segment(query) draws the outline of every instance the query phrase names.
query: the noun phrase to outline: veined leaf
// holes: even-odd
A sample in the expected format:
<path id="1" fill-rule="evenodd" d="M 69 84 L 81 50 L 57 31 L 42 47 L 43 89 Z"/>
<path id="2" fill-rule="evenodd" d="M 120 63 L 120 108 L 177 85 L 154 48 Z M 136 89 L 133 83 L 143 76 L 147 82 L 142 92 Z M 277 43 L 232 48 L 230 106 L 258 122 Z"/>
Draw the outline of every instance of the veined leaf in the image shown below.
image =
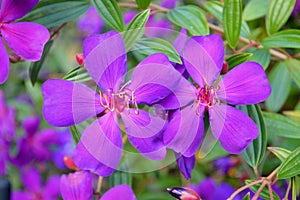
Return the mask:
<path id="1" fill-rule="evenodd" d="M 255 50 L 250 52 L 253 54 L 249 59 L 251 61 L 257 62 L 263 66 L 264 70 L 266 70 L 269 65 L 271 58 L 270 51 L 267 49 L 255 49 Z"/>
<path id="2" fill-rule="evenodd" d="M 112 175 L 108 177 L 108 183 L 110 188 L 111 188 L 118 185 L 125 184 L 129 185 L 130 187 L 132 184 L 132 177 L 131 173 L 120 171 L 115 171 Z"/>
<path id="3" fill-rule="evenodd" d="M 209 34 L 209 30 L 206 18 L 205 19 L 204 11 L 202 11 L 199 7 L 191 5 L 186 5 L 188 6 L 181 6 L 171 10 L 168 12 L 167 17 L 171 22 L 181 27 L 183 27 L 187 29 L 192 35 L 205 35 Z"/>
<path id="4" fill-rule="evenodd" d="M 292 180 L 291 184 L 292 196 L 292 200 L 296 200 L 296 199 L 300 192 L 299 187 L 300 189 L 300 181 L 299 177 L 295 176 L 296 177 L 292 177 L 291 182 Z"/>
<path id="5" fill-rule="evenodd" d="M 300 89 L 300 62 L 298 60 L 294 59 L 287 59 L 285 62 L 287 66 L 288 71 L 291 77 Z M 299 33 L 300 35 L 300 32 Z"/>
<path id="6" fill-rule="evenodd" d="M 167 55 L 170 61 L 182 64 L 182 62 L 177 52 L 172 45 L 168 42 L 162 39 L 158 38 L 142 38 L 135 43 L 132 49 L 132 50 L 147 56 L 152 54 L 154 53 L 161 52 Z"/>
<path id="7" fill-rule="evenodd" d="M 291 151 L 288 150 L 283 148 L 277 147 L 268 147 L 267 149 L 273 153 L 275 155 L 282 161 L 283 161 L 290 155 Z"/>
<path id="8" fill-rule="evenodd" d="M 267 136 L 266 129 L 264 121 L 261 110 L 259 106 L 260 105 L 250 105 L 246 106 L 240 106 L 239 109 L 240 109 L 248 115 L 256 124 L 258 128 L 259 132 L 259 134 L 257 138 L 249 145 L 245 151 L 243 151 L 243 155 L 246 161 L 251 167 L 255 167 L 259 166 L 259 165 L 263 159 L 266 150 L 267 140 Z"/>
<path id="9" fill-rule="evenodd" d="M 279 169 L 278 174 L 278 178 L 281 179 L 285 179 L 290 178 L 299 174 L 300 174 L 300 147 L 298 147 L 298 148 L 291 152 L 289 156 L 283 161 Z"/>
<path id="10" fill-rule="evenodd" d="M 136 0 L 136 2 L 138 6 L 140 9 L 144 9 L 148 8 L 149 4 L 150 6 L 151 0 Z"/>
<path id="11" fill-rule="evenodd" d="M 45 44 L 42 56 L 40 60 L 36 62 L 31 63 L 29 70 L 29 74 L 32 85 L 34 85 L 36 81 L 41 68 L 42 68 L 44 62 L 46 57 L 48 54 L 53 44 L 53 40 L 51 40 Z"/>
<path id="12" fill-rule="evenodd" d="M 70 126 L 69 128 L 71 132 L 72 137 L 75 144 L 76 146 L 80 140 L 81 136 L 81 134 L 78 130 L 76 126 Z"/>
<path id="13" fill-rule="evenodd" d="M 242 54 L 238 54 L 228 57 L 226 60 L 228 64 L 229 68 L 230 69 L 231 69 L 236 66 L 240 64 L 249 60 L 249 58 L 254 54 L 250 53 L 240 53 Z"/>
<path id="14" fill-rule="evenodd" d="M 279 48 L 277 47 L 284 48 L 300 48 L 300 30 L 290 29 L 289 30 L 285 30 L 275 33 L 272 35 L 263 39 L 261 43 L 266 48 Z"/>
<path id="15" fill-rule="evenodd" d="M 71 20 L 75 19 L 85 12 L 90 7 L 89 2 L 90 1 L 84 0 L 71 0 L 73 1 L 67 0 L 43 0 L 45 1 L 40 1 L 35 8 L 19 21 L 28 21 L 38 23 L 43 25 L 48 28 L 51 28 L 62 24 Z"/>
<path id="16" fill-rule="evenodd" d="M 270 4 L 270 0 L 251 0 L 245 7 L 243 13 L 243 19 L 247 21 L 253 20 L 261 17 L 267 14 L 268 9 Z"/>
<path id="17" fill-rule="evenodd" d="M 277 32 L 286 22 L 290 16 L 295 4 L 295 0 L 272 0 L 269 7 L 266 19 L 266 29 L 268 34 L 270 35 Z"/>
<path id="18" fill-rule="evenodd" d="M 122 15 L 120 9 L 117 4 L 116 0 L 92 0 L 92 2 L 99 14 L 106 24 L 111 28 L 120 32 L 124 31 L 124 23 Z"/>
<path id="19" fill-rule="evenodd" d="M 293 111 L 283 111 L 283 114 L 291 118 L 292 119 L 296 120 L 296 121 L 300 122 L 300 110 L 295 110 Z"/>
<path id="20" fill-rule="evenodd" d="M 275 113 L 273 113 L 263 112 L 263 114 L 267 130 L 267 134 L 271 136 L 274 135 L 280 136 L 282 137 L 291 138 L 300 139 L 300 125 L 298 122 L 288 118 L 282 115 Z"/>
<path id="21" fill-rule="evenodd" d="M 248 192 L 243 198 L 242 200 L 250 200 L 250 192 Z"/>
<path id="22" fill-rule="evenodd" d="M 264 187 L 264 188 L 261 192 L 259 196 L 264 199 L 266 200 L 270 200 L 270 196 L 269 191 L 267 187 Z M 254 193 L 257 192 L 257 191 L 261 184 L 257 184 L 257 185 L 252 186 L 251 185 L 250 190 L 254 192 Z M 280 197 L 273 191 L 272 190 L 273 195 L 273 199 L 276 200 L 280 200 Z M 247 184 L 249 184 L 255 181 L 252 180 L 246 180 L 245 183 Z"/>
<path id="23" fill-rule="evenodd" d="M 150 14 L 150 10 L 148 9 L 136 15 L 129 24 L 124 33 L 123 37 L 127 51 L 129 51 L 133 44 L 139 39 L 143 36 L 144 32 L 144 28 L 146 23 L 148 19 Z"/>
<path id="24" fill-rule="evenodd" d="M 286 63 L 284 62 L 280 62 L 275 66 L 269 74 L 269 81 L 272 89 L 272 93 L 266 101 L 266 106 L 268 110 L 275 112 L 279 111 L 284 104 L 286 100 L 288 97 L 291 87 L 291 78 L 288 72 Z"/>
<path id="25" fill-rule="evenodd" d="M 242 4 L 241 0 L 225 0 L 224 2 L 223 17 L 223 21 L 224 31 L 226 39 L 227 40 L 230 47 L 234 48 L 238 44 L 238 40 L 240 35 L 242 23 Z"/>
<path id="26" fill-rule="evenodd" d="M 67 73 L 63 78 L 65 80 L 67 80 L 77 82 L 84 82 L 90 80 L 91 80 L 91 78 L 86 70 L 86 69 L 81 66 L 79 66 L 74 68 L 68 72 Z"/>

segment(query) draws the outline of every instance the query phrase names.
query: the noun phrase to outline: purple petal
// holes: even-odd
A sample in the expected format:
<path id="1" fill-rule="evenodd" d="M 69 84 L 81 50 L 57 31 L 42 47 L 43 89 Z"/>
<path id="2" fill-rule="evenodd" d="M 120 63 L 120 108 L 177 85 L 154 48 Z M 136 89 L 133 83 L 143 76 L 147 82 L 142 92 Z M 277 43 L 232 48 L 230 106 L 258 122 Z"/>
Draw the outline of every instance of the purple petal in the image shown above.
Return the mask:
<path id="1" fill-rule="evenodd" d="M 1 148 L 0 155 L 0 176 L 5 175 L 6 173 L 6 162 L 8 159 L 9 151 L 9 147 L 8 143 L 4 141 L 2 137 L 0 135 L 0 150 Z"/>
<path id="2" fill-rule="evenodd" d="M 50 36 L 48 29 L 47 29 L 41 25 L 29 22 L 20 22 L 16 23 L 6 24 L 2 25 L 1 32 L 9 47 L 18 55 L 27 60 L 32 61 L 37 61 L 41 58 L 43 50 L 45 43 L 49 40 Z"/>
<path id="3" fill-rule="evenodd" d="M 175 8 L 177 3 L 178 3 L 178 0 L 162 0 L 161 6 L 171 9 Z"/>
<path id="4" fill-rule="evenodd" d="M 173 43 L 174 47 L 177 51 L 180 55 L 181 53 L 184 48 L 186 42 L 188 38 L 186 29 L 182 28 L 179 34 Z"/>
<path id="5" fill-rule="evenodd" d="M 15 191 L 12 192 L 12 200 L 21 200 L 19 199 L 26 200 L 32 200 L 32 194 L 29 192 L 15 190 Z"/>
<path id="6" fill-rule="evenodd" d="M 177 87 L 179 82 L 182 77 L 180 73 L 173 68 L 168 59 L 167 56 L 161 53 L 157 53 L 149 56 L 144 60 L 133 70 L 131 84 L 127 88 L 134 93 L 134 96 L 138 104 L 152 104 L 164 98 L 170 94 Z"/>
<path id="7" fill-rule="evenodd" d="M 171 119 L 167 129 L 164 135 L 164 142 L 168 147 L 172 149 L 176 152 L 181 154 L 187 157 L 190 157 L 194 155 L 201 144 L 204 132 L 203 113 L 202 111 L 199 116 L 196 114 L 196 110 L 193 106 L 189 106 L 181 110 L 177 110 Z"/>
<path id="8" fill-rule="evenodd" d="M 6 48 L 1 38 L 0 39 L 0 53 L 1 57 L 0 62 L 0 84 L 4 83 L 7 79 L 9 74 L 9 67 L 10 67 L 8 54 L 6 50 Z"/>
<path id="9" fill-rule="evenodd" d="M 124 22 L 125 24 L 129 24 L 132 19 L 134 18 L 137 13 L 134 11 L 130 10 L 126 10 L 123 15 Z"/>
<path id="10" fill-rule="evenodd" d="M 207 178 L 203 180 L 199 185 L 197 189 L 197 191 L 201 197 L 201 198 L 209 200 L 212 200 L 214 192 L 216 188 L 216 186 L 214 180 L 211 178 Z"/>
<path id="11" fill-rule="evenodd" d="M 160 160 L 164 158 L 166 154 L 166 149 L 162 139 L 162 134 L 164 130 L 166 123 L 163 119 L 151 115 L 145 111 L 141 110 L 140 109 L 139 114 L 135 114 L 134 109 L 130 109 L 130 114 L 122 113 L 121 114 L 124 124 L 127 135 L 128 133 L 128 138 L 132 145 L 144 156 L 152 160 Z"/>
<path id="12" fill-rule="evenodd" d="M 15 113 L 15 109 L 8 107 L 7 107 L 5 102 L 4 95 L 0 89 L 0 138 L 1 138 L 7 142 L 14 140 L 15 130 L 16 130 Z"/>
<path id="13" fill-rule="evenodd" d="M 217 92 L 218 98 L 225 101 L 230 104 L 238 105 L 249 104 L 255 104 L 263 101 L 267 99 L 271 92 L 271 88 L 266 75 L 261 65 L 255 62 L 246 62 L 237 66 L 230 71 L 222 78 L 218 84 L 220 88 Z"/>
<path id="14" fill-rule="evenodd" d="M 90 7 L 87 11 L 78 21 L 78 22 L 77 26 L 79 30 L 83 32 L 88 36 L 88 35 L 100 33 L 101 30 L 104 25 L 104 23 L 102 19 L 100 17 L 97 11 L 94 7 Z"/>
<path id="15" fill-rule="evenodd" d="M 117 91 L 120 85 L 123 81 L 124 76 L 126 72 L 126 51 L 124 43 L 122 37 L 117 31 L 111 31 L 104 34 L 98 35 L 94 35 L 87 38 L 84 42 L 83 47 L 83 51 L 85 59 L 86 66 L 89 73 L 94 80 L 100 87 L 105 93 L 109 93 L 113 91 Z"/>
<path id="16" fill-rule="evenodd" d="M 195 165 L 195 156 L 187 157 L 184 156 L 180 154 L 176 153 L 175 153 L 177 164 L 182 174 L 183 174 L 186 179 L 190 179 L 191 178 L 191 174 L 193 169 Z"/>
<path id="17" fill-rule="evenodd" d="M 42 86 L 42 90 L 44 99 L 43 106 L 43 114 L 47 122 L 54 126 L 70 126 L 95 116 L 103 111 L 104 109 L 100 104 L 100 98 L 98 94 L 97 94 L 89 88 L 82 84 L 64 80 L 56 80 L 52 79 L 45 82 Z"/>
<path id="18" fill-rule="evenodd" d="M 46 184 L 44 188 L 43 192 L 48 198 L 49 199 L 59 198 L 57 197 L 60 196 L 61 192 L 60 194 L 60 188 L 58 186 L 60 183 L 60 177 L 57 175 L 51 175 L 47 180 Z"/>
<path id="19" fill-rule="evenodd" d="M 213 198 L 211 199 L 215 200 L 224 199 L 228 199 L 233 192 L 235 191 L 233 187 L 226 183 L 221 183 L 216 189 L 213 194 Z M 237 200 L 241 198 L 235 197 L 234 200 Z"/>
<path id="20" fill-rule="evenodd" d="M 75 151 L 74 160 L 75 164 L 81 169 L 90 170 L 96 173 L 101 176 L 109 176 L 116 168 L 121 158 L 122 152 L 122 136 L 120 128 L 116 118 L 115 118 L 113 113 L 107 113 L 107 114 L 95 121 L 85 130 Z"/>
<path id="21" fill-rule="evenodd" d="M 0 22 L 9 22 L 18 19 L 22 17 L 30 11 L 39 1 L 40 0 L 2 0 L 2 2 L 0 12 Z"/>
<path id="22" fill-rule="evenodd" d="M 62 175 L 60 181 L 60 188 L 63 199 L 77 200 L 81 200 L 84 199 L 88 200 L 92 199 L 93 193 L 93 179 L 92 174 L 86 171 L 78 171 L 78 172 L 67 174 L 69 175 Z"/>
<path id="23" fill-rule="evenodd" d="M 35 192 L 39 191 L 41 189 L 42 183 L 41 177 L 39 173 L 36 169 L 30 169 L 25 171 L 24 171 L 21 176 L 22 182 L 25 188 L 30 191 Z"/>
<path id="24" fill-rule="evenodd" d="M 223 104 L 219 105 L 215 104 L 209 111 L 209 116 L 211 128 L 212 132 L 216 139 L 218 139 L 223 147 L 226 151 L 232 154 L 238 154 L 242 152 L 258 135 L 258 129 L 255 123 L 242 111 L 232 107 Z"/>
<path id="25" fill-rule="evenodd" d="M 22 125 L 25 131 L 27 136 L 29 136 L 29 137 L 35 134 L 36 133 L 37 133 L 40 123 L 40 121 L 39 117 L 35 116 L 30 116 L 28 117 L 23 121 Z"/>
<path id="26" fill-rule="evenodd" d="M 136 198 L 132 189 L 127 185 L 123 184 L 124 185 L 119 185 L 112 188 L 106 192 L 104 194 L 101 198 L 100 200 L 136 200 Z"/>
<path id="27" fill-rule="evenodd" d="M 215 80 L 217 80 L 223 65 L 224 55 L 224 49 L 223 42 L 220 36 L 216 34 L 212 34 L 207 36 L 196 36 L 192 37 L 188 40 L 184 49 L 183 54 L 184 63 L 189 73 L 195 82 L 197 82 L 201 87 L 205 83 L 208 85 L 212 85 Z"/>

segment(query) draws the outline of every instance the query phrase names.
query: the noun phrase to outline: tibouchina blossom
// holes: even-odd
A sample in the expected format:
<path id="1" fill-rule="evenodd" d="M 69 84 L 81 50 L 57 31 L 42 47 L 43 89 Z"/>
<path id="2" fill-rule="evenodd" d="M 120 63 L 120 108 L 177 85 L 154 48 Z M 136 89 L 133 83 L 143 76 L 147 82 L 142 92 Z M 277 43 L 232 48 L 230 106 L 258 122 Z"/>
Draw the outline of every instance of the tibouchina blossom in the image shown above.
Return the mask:
<path id="1" fill-rule="evenodd" d="M 233 154 L 239 154 L 258 136 L 258 129 L 255 123 L 243 112 L 229 105 L 238 105 L 255 104 L 263 101 L 271 94 L 271 88 L 262 66 L 254 62 L 246 62 L 237 66 L 230 71 L 223 77 L 219 78 L 223 63 L 224 57 L 224 49 L 223 42 L 220 36 L 213 34 L 206 36 L 195 36 L 190 38 L 186 44 L 182 55 L 186 69 L 197 85 L 194 89 L 194 93 L 192 99 L 193 103 L 174 114 L 164 136 L 164 142 L 170 148 L 187 157 L 193 156 L 201 144 L 204 133 L 204 123 L 203 119 L 205 110 L 208 110 L 211 131 L 214 136 L 221 144 L 226 151 Z"/>
<path id="2" fill-rule="evenodd" d="M 2 0 L 0 3 L 1 4 L 0 11 L 0 72 L 0 84 L 4 83 L 7 80 L 9 72 L 9 56 L 3 41 L 2 42 L 2 38 L 12 50 L 19 56 L 27 60 L 32 61 L 36 61 L 40 60 L 45 43 L 49 40 L 50 35 L 47 29 L 41 25 L 35 23 L 29 22 L 13 22 L 18 19 L 19 19 L 29 12 L 40 0 Z"/>
<path id="3" fill-rule="evenodd" d="M 63 80 L 47 80 L 42 87 L 44 99 L 43 110 L 43 114 L 45 118 L 51 125 L 58 126 L 70 126 L 81 122 L 98 115 L 100 117 L 87 127 L 83 134 L 74 154 L 74 161 L 80 169 L 92 171 L 102 176 L 107 176 L 111 174 L 117 166 L 121 158 L 122 150 L 122 136 L 118 119 L 122 119 L 129 140 L 134 147 L 138 149 L 141 154 L 150 159 L 155 160 L 164 158 L 166 151 L 165 147 L 162 141 L 162 134 L 166 124 L 164 119 L 158 116 L 151 115 L 137 106 L 141 104 L 151 105 L 163 99 L 167 96 L 176 88 L 181 88 L 181 74 L 175 70 L 169 62 L 167 57 L 161 53 L 151 55 L 142 61 L 132 72 L 130 81 L 124 84 L 124 77 L 126 73 L 126 52 L 124 42 L 120 34 L 115 31 L 111 31 L 105 34 L 89 36 L 84 42 L 83 51 L 85 58 L 86 67 L 90 75 L 97 84 L 101 90 L 99 93 L 94 91 L 82 84 Z"/>

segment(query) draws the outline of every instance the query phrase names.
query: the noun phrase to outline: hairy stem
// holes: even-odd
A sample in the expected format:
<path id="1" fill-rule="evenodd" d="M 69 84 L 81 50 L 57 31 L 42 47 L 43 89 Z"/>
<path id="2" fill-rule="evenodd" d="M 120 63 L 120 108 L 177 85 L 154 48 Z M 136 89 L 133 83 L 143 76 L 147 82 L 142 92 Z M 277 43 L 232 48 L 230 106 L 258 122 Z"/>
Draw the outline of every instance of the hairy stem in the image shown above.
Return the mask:
<path id="1" fill-rule="evenodd" d="M 244 190 L 248 188 L 250 188 L 250 187 L 263 182 L 262 178 L 261 180 L 258 180 L 243 186 L 236 190 L 227 200 L 233 200 L 235 196 Z"/>

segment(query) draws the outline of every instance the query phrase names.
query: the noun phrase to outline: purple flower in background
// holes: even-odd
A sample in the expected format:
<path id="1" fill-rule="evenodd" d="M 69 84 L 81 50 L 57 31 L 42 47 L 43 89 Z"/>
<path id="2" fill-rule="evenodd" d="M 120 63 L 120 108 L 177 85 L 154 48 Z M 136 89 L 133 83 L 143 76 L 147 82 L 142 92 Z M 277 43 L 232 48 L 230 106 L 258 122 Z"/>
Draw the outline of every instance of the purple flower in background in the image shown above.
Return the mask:
<path id="1" fill-rule="evenodd" d="M 194 155 L 190 157 L 186 157 L 182 155 L 175 152 L 175 156 L 176 158 L 177 164 L 181 172 L 187 180 L 191 178 L 191 174 L 193 169 L 195 165 L 195 160 L 196 160 Z"/>
<path id="2" fill-rule="evenodd" d="M 15 119 L 15 111 L 13 108 L 7 107 L 6 103 L 5 102 L 4 96 L 1 90 L 0 91 L 0 175 L 4 175 L 6 172 L 6 161 L 8 160 L 9 156 L 9 152 L 10 144 L 14 138 L 16 126 Z"/>
<path id="3" fill-rule="evenodd" d="M 175 87 L 180 88 L 181 74 L 177 72 L 169 62 L 165 55 L 160 53 L 151 55 L 142 61 L 133 71 L 131 76 L 131 80 L 122 86 L 126 72 L 126 52 L 124 43 L 120 34 L 115 31 L 111 31 L 101 35 L 94 35 L 87 38 L 84 43 L 83 48 L 87 70 L 92 78 L 97 83 L 101 90 L 98 94 L 82 84 L 63 80 L 48 80 L 42 87 L 44 99 L 43 110 L 43 114 L 46 120 L 51 124 L 55 126 L 70 126 L 81 122 L 100 114 L 103 116 L 93 122 L 84 132 L 77 146 L 74 157 L 74 161 L 79 168 L 92 171 L 102 176 L 107 176 L 111 174 L 117 166 L 120 160 L 122 152 L 122 135 L 119 126 L 118 118 L 122 119 L 129 140 L 134 147 L 147 158 L 154 160 L 165 158 L 166 150 L 162 140 L 162 133 L 165 127 L 165 120 L 157 116 L 152 116 L 147 112 L 138 108 L 139 104 L 151 105 L 163 99 L 170 94 Z"/>
<path id="4" fill-rule="evenodd" d="M 226 156 L 228 157 L 223 157 L 219 158 L 214 161 L 214 167 L 218 169 L 221 173 L 225 175 L 226 174 L 228 173 L 231 168 L 235 166 L 238 162 L 238 160 L 232 157 Z"/>
<path id="5" fill-rule="evenodd" d="M 300 12 L 300 0 L 296 0 L 296 2 L 294 8 L 292 12 L 292 15 L 295 16 L 299 14 Z"/>
<path id="6" fill-rule="evenodd" d="M 13 191 L 12 196 L 12 200 L 21 200 L 19 199 L 26 200 L 57 200 L 60 195 L 59 184 L 60 178 L 58 175 L 54 175 L 50 176 L 44 185 L 42 183 L 42 179 L 40 173 L 35 169 L 28 169 L 24 171 L 23 171 L 21 175 L 21 180 L 25 189 L 23 190 L 19 190 Z"/>
<path id="7" fill-rule="evenodd" d="M 246 62 L 237 66 L 230 71 L 219 81 L 218 80 L 223 63 L 224 57 L 224 49 L 223 42 L 220 36 L 213 34 L 206 36 L 195 36 L 190 38 L 186 44 L 183 53 L 184 64 L 189 74 L 198 85 L 194 89 L 195 92 L 191 100 L 194 101 L 191 105 L 186 107 L 180 112 L 179 111 L 172 116 L 170 123 L 164 137 L 165 144 L 170 148 L 187 157 L 193 156 L 201 144 L 204 132 L 204 126 L 203 121 L 204 111 L 208 110 L 211 129 L 213 135 L 218 139 L 225 150 L 233 154 L 239 154 L 258 136 L 258 129 L 255 123 L 244 113 L 238 109 L 225 104 L 238 105 L 255 104 L 264 101 L 270 94 L 271 88 L 263 68 L 258 63 L 252 62 Z M 188 132 L 189 137 L 185 136 Z"/>
<path id="8" fill-rule="evenodd" d="M 102 200 L 136 200 L 136 198 L 132 189 L 128 185 L 122 184 L 123 185 L 118 185 L 112 188 L 103 194 L 103 196 L 99 199 Z"/>
<path id="9" fill-rule="evenodd" d="M 187 186 L 192 189 L 198 193 L 202 199 L 207 200 L 216 200 L 225 199 L 229 198 L 231 194 L 235 191 L 233 187 L 226 183 L 222 183 L 218 185 L 215 182 L 212 178 L 207 178 L 202 181 L 201 181 L 199 185 L 196 185 L 194 184 Z M 240 199 L 239 195 L 235 197 L 234 200 L 238 200 Z"/>
<path id="10" fill-rule="evenodd" d="M 41 25 L 30 22 L 13 22 L 22 17 L 30 11 L 39 1 L 37 0 L 2 0 L 0 9 L 0 58 L 1 56 L 0 63 L 0 84 L 4 83 L 7 80 L 9 72 L 9 56 L 5 46 L 2 40 L 2 38 L 6 41 L 7 45 L 19 56 L 27 60 L 32 61 L 38 61 L 41 57 L 44 45 L 49 39 L 50 35 L 47 29 Z"/>
<path id="11" fill-rule="evenodd" d="M 92 34 L 96 34 L 100 33 L 104 25 L 104 23 L 97 11 L 94 7 L 90 7 L 87 11 L 79 20 L 77 26 L 80 31 L 85 35 L 83 36 L 88 36 Z"/>
<path id="12" fill-rule="evenodd" d="M 23 166 L 29 163 L 34 160 L 39 161 L 47 161 L 51 159 L 52 155 L 51 147 L 59 144 L 58 132 L 56 130 L 48 128 L 41 131 L 38 131 L 40 123 L 40 117 L 32 116 L 26 118 L 23 122 L 23 128 L 25 132 L 24 136 L 18 139 L 17 144 L 17 148 L 18 152 L 16 157 L 12 158 L 12 163 L 18 166 Z"/>
<path id="13" fill-rule="evenodd" d="M 91 173 L 86 171 L 76 171 L 78 172 L 71 173 L 67 175 L 62 175 L 60 181 L 60 189 L 63 199 L 68 200 L 88 200 L 92 199 L 93 193 L 93 177 Z"/>

